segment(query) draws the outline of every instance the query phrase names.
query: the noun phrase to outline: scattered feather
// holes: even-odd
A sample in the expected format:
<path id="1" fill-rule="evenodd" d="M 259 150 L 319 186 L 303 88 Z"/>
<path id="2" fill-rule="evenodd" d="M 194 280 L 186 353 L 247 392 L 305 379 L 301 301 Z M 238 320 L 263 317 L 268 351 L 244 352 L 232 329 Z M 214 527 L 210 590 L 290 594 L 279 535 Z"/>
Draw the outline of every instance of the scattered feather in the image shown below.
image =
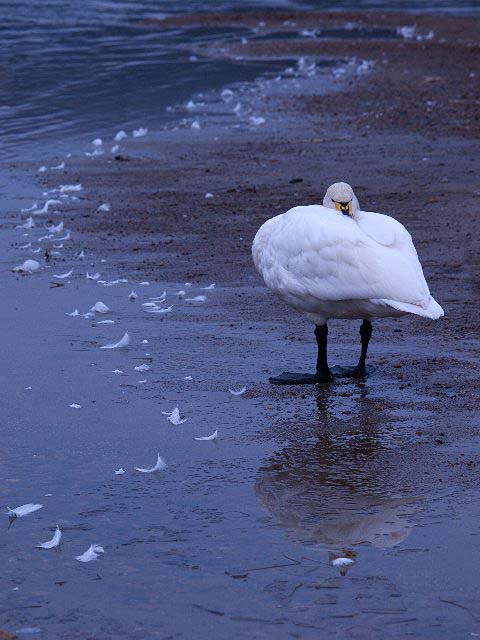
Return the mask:
<path id="1" fill-rule="evenodd" d="M 81 556 L 76 556 L 76 560 L 83 562 L 89 562 L 98 558 L 100 553 L 104 553 L 104 548 L 97 544 L 92 544 L 87 551 L 85 551 Z"/>
<path id="2" fill-rule="evenodd" d="M 93 140 L 92 143 L 94 146 L 98 147 L 102 146 L 103 142 L 101 138 L 97 138 Z"/>
<path id="3" fill-rule="evenodd" d="M 35 225 L 33 218 L 33 217 L 30 216 L 26 221 L 25 223 L 21 225 L 17 225 L 17 227 L 15 228 L 22 229 L 30 229 L 34 227 Z"/>
<path id="4" fill-rule="evenodd" d="M 40 269 L 40 265 L 37 261 L 33 260 L 26 260 L 23 264 L 15 267 L 12 271 L 27 274 L 32 274 Z"/>
<path id="5" fill-rule="evenodd" d="M 82 408 L 80 404 L 73 403 L 68 406 L 71 408 L 78 409 Z"/>
<path id="6" fill-rule="evenodd" d="M 118 374 L 123 374 L 123 371 L 119 369 L 116 369 L 112 371 L 113 373 Z"/>
<path id="7" fill-rule="evenodd" d="M 152 473 L 158 471 L 164 470 L 167 466 L 165 462 L 161 457 L 160 454 L 157 454 L 157 461 L 153 468 L 149 468 L 151 469 L 139 468 L 135 467 L 135 470 L 140 472 L 143 473 Z"/>
<path id="8" fill-rule="evenodd" d="M 195 437 L 195 440 L 198 441 L 212 441 L 217 439 L 218 437 L 218 428 L 214 433 L 209 436 L 203 437 Z"/>
<path id="9" fill-rule="evenodd" d="M 57 526 L 55 532 L 52 538 L 48 541 L 44 543 L 39 543 L 36 547 L 36 548 L 47 549 L 55 548 L 55 547 L 59 546 L 62 534 L 57 524 Z"/>
<path id="10" fill-rule="evenodd" d="M 200 295 L 190 298 L 185 298 L 185 301 L 192 302 L 205 302 L 207 299 L 205 295 Z"/>
<path id="11" fill-rule="evenodd" d="M 258 126 L 263 124 L 266 122 L 265 118 L 261 117 L 252 116 L 249 118 L 249 122 L 254 126 Z"/>
<path id="12" fill-rule="evenodd" d="M 131 300 L 136 300 L 138 297 L 138 295 L 133 291 L 129 294 L 128 298 Z"/>
<path id="13" fill-rule="evenodd" d="M 69 313 L 66 313 L 66 315 L 73 317 L 79 316 L 80 314 L 78 309 L 75 309 L 75 310 Z"/>
<path id="14" fill-rule="evenodd" d="M 345 567 L 354 564 L 354 560 L 344 557 L 340 557 L 338 558 L 337 558 L 332 561 L 332 565 L 336 567 Z"/>
<path id="15" fill-rule="evenodd" d="M 201 126 L 198 120 L 194 120 L 191 124 L 191 128 L 194 129 L 198 130 L 202 127 Z"/>
<path id="16" fill-rule="evenodd" d="M 45 166 L 41 166 L 38 170 L 39 173 L 43 173 L 47 171 L 47 167 Z"/>
<path id="17" fill-rule="evenodd" d="M 79 184 L 65 185 L 60 185 L 59 190 L 58 190 L 60 193 L 77 192 L 82 190 L 82 184 L 78 183 Z"/>
<path id="18" fill-rule="evenodd" d="M 150 285 L 150 282 L 146 281 L 143 281 L 138 284 L 142 286 L 146 286 Z"/>
<path id="19" fill-rule="evenodd" d="M 186 291 L 184 290 L 180 290 L 176 292 L 176 295 L 180 297 L 180 298 L 186 295 Z"/>
<path id="20" fill-rule="evenodd" d="M 230 393 L 235 396 L 239 396 L 246 392 L 246 387 L 242 387 L 241 389 L 237 391 L 230 389 L 229 390 Z"/>
<path id="21" fill-rule="evenodd" d="M 53 247 L 57 249 L 61 249 L 65 247 L 64 246 L 63 243 L 61 243 L 57 245 L 54 244 Z"/>
<path id="22" fill-rule="evenodd" d="M 118 144 L 112 146 L 110 151 L 111 151 L 112 154 L 114 154 L 118 152 L 119 148 L 120 148 Z"/>
<path id="23" fill-rule="evenodd" d="M 60 233 L 62 230 L 63 232 L 64 224 L 62 220 L 58 225 L 52 225 L 47 227 L 47 230 L 51 233 Z"/>
<path id="24" fill-rule="evenodd" d="M 87 312 L 82 315 L 83 318 L 87 319 L 91 319 L 95 317 L 95 314 L 92 312 Z"/>
<path id="25" fill-rule="evenodd" d="M 138 372 L 150 371 L 150 366 L 146 364 L 143 364 L 135 367 L 134 366 L 134 370 Z"/>
<path id="26" fill-rule="evenodd" d="M 86 277 L 86 279 L 89 280 L 98 280 L 100 277 L 100 273 L 97 272 L 92 275 L 91 276 L 87 270 Z"/>
<path id="27" fill-rule="evenodd" d="M 97 211 L 102 212 L 109 212 L 111 209 L 111 207 L 109 203 L 104 203 L 98 207 L 97 210 Z"/>
<path id="28" fill-rule="evenodd" d="M 116 322 L 113 320 L 109 319 L 107 320 L 102 320 L 97 322 L 97 324 L 113 324 Z"/>
<path id="29" fill-rule="evenodd" d="M 50 168 L 50 169 L 55 170 L 61 170 L 65 168 L 65 163 L 63 160 L 59 165 L 51 167 Z"/>
<path id="30" fill-rule="evenodd" d="M 71 239 L 71 235 L 70 232 L 66 232 L 68 233 L 64 236 L 60 238 L 55 239 L 59 242 L 67 241 Z"/>
<path id="31" fill-rule="evenodd" d="M 125 474 L 125 470 L 122 468 L 117 469 L 119 470 L 114 470 L 115 475 L 121 475 Z"/>
<path id="32" fill-rule="evenodd" d="M 158 308 L 160 307 L 152 308 L 146 308 L 145 311 L 149 313 L 158 314 L 164 314 L 172 312 L 173 306 L 172 304 L 171 306 L 170 306 L 166 308 Z"/>
<path id="33" fill-rule="evenodd" d="M 24 249 L 31 248 L 31 242 L 28 243 L 19 247 L 20 249 Z"/>
<path id="34" fill-rule="evenodd" d="M 108 313 L 110 310 L 107 305 L 106 305 L 101 301 L 99 301 L 95 303 L 95 304 L 91 309 L 92 312 L 95 312 L 103 314 Z"/>
<path id="35" fill-rule="evenodd" d="M 216 286 L 215 283 L 213 283 L 207 286 L 199 288 L 202 290 L 213 290 L 215 287 Z"/>
<path id="36" fill-rule="evenodd" d="M 147 309 L 150 308 L 157 308 L 157 304 L 154 302 L 145 302 L 147 303 L 142 303 L 142 305 L 141 306 Z"/>
<path id="37" fill-rule="evenodd" d="M 58 279 L 65 279 L 69 277 L 73 274 L 74 269 L 72 268 L 71 270 L 63 274 L 55 274 L 51 277 Z"/>
<path id="38" fill-rule="evenodd" d="M 193 380 L 193 377 L 190 375 L 186 376 L 185 375 L 184 380 Z"/>
<path id="39" fill-rule="evenodd" d="M 148 129 L 146 128 L 140 127 L 139 129 L 135 130 L 133 130 L 133 137 L 136 138 L 144 136 L 148 133 Z"/>
<path id="40" fill-rule="evenodd" d="M 84 250 L 81 250 L 81 251 L 77 256 L 78 259 L 82 259 L 85 257 L 85 253 Z"/>
<path id="41" fill-rule="evenodd" d="M 174 425 L 179 425 L 185 423 L 187 420 L 187 418 L 181 418 L 180 414 L 179 409 L 178 407 L 175 407 L 172 412 L 168 413 L 169 412 L 162 412 L 163 415 L 167 416 L 167 419 Z"/>
<path id="42" fill-rule="evenodd" d="M 192 286 L 192 283 L 190 282 L 186 282 L 184 286 L 188 287 Z"/>
<path id="43" fill-rule="evenodd" d="M 128 333 L 125 333 L 123 337 L 116 343 L 110 343 L 106 345 L 99 347 L 102 349 L 109 349 L 122 348 L 128 346 L 130 343 L 130 337 Z"/>
<path id="44" fill-rule="evenodd" d="M 42 504 L 28 503 L 12 509 L 7 507 L 8 511 L 7 512 L 9 516 L 13 518 L 16 517 L 22 517 L 34 512 L 42 508 L 43 506 Z"/>
<path id="45" fill-rule="evenodd" d="M 148 344 L 149 341 L 145 339 L 140 343 L 144 344 Z"/>
<path id="46" fill-rule="evenodd" d="M 114 138 L 115 141 L 118 142 L 128 137 L 128 134 L 123 130 L 119 130 L 121 131 L 118 131 Z"/>
<path id="47" fill-rule="evenodd" d="M 211 193 L 209 192 L 205 194 L 205 199 L 210 199 L 214 198 L 214 195 Z"/>
<path id="48" fill-rule="evenodd" d="M 144 380 L 140 380 L 136 383 L 139 384 L 143 384 L 147 383 L 147 381 L 145 378 Z"/>

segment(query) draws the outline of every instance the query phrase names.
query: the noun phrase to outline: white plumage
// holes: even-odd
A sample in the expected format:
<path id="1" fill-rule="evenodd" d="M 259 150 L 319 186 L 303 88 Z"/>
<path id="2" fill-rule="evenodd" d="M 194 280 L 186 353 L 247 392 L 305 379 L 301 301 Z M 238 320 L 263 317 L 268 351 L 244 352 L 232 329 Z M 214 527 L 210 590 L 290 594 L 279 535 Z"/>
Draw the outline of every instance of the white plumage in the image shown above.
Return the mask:
<path id="1" fill-rule="evenodd" d="M 443 310 L 431 295 L 410 234 L 401 223 L 386 215 L 361 210 L 351 187 L 345 183 L 336 183 L 330 186 L 321 205 L 298 206 L 265 222 L 256 234 L 252 249 L 254 263 L 268 287 L 289 305 L 306 315 L 316 326 L 315 334 L 318 346 L 317 371 L 314 375 L 285 374 L 270 381 L 283 384 L 327 382 L 333 380 L 327 361 L 327 323 L 330 318 L 362 319 L 361 335 L 362 351 L 358 365 L 349 374 L 359 378 L 366 375 L 365 361 L 372 330 L 370 320 L 375 317 L 392 317 L 410 314 L 436 319 L 444 315 Z"/>
<path id="2" fill-rule="evenodd" d="M 280 296 L 287 304 L 304 313 L 317 324 L 323 324 L 330 318 L 342 318 L 359 319 L 400 315 L 411 313 L 433 319 L 443 316 L 443 310 L 430 294 L 411 236 L 402 224 L 389 216 L 373 212 L 357 211 L 354 218 L 322 205 L 297 206 L 265 222 L 256 234 L 253 244 L 253 259 L 267 286 Z"/>

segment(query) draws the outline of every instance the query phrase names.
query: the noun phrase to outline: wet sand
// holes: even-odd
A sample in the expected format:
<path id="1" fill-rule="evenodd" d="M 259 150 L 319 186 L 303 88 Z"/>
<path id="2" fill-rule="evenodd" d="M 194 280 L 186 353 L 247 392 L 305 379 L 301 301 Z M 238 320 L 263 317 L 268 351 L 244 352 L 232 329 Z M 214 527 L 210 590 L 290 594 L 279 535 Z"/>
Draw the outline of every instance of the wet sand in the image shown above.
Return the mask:
<path id="1" fill-rule="evenodd" d="M 270 95 L 263 108 L 266 126 L 243 131 L 209 128 L 163 133 L 123 145 L 119 158 L 71 159 L 65 171 L 39 177 L 43 189 L 81 182 L 80 199 L 61 208 L 74 240 L 59 258 L 53 257 L 40 274 L 26 278 L 7 273 L 4 279 L 6 305 L 2 327 L 8 373 L 4 386 L 2 501 L 9 506 L 43 501 L 44 509 L 14 523 L 0 543 L 7 560 L 3 576 L 2 629 L 38 628 L 45 638 L 292 638 L 315 638 L 320 631 L 332 638 L 438 637 L 459 638 L 480 632 L 477 598 L 479 492 L 478 367 L 478 227 L 474 218 L 480 202 L 476 175 L 478 123 L 473 105 L 478 98 L 479 51 L 470 38 L 479 21 L 417 16 L 411 19 L 435 38 L 424 41 L 272 41 L 243 47 L 243 55 L 295 57 L 299 55 L 354 55 L 376 62 L 371 73 L 351 81 L 340 79 L 328 95 Z M 267 384 L 268 376 L 284 370 L 311 370 L 316 357 L 312 327 L 268 293 L 251 265 L 250 244 L 262 221 L 295 205 L 320 202 L 327 185 L 342 178 L 353 185 L 363 208 L 392 214 L 411 231 L 432 293 L 446 310 L 446 318 L 434 324 L 416 318 L 376 321 L 370 350 L 371 376 L 364 382 L 338 380 L 329 386 L 280 388 Z M 331 322 L 331 364 L 355 362 L 359 349 L 358 322 Z M 21 262 L 16 213 L 2 225 L 3 271 Z M 112 309 L 113 326 L 64 315 L 77 307 L 84 313 L 99 299 Z M 173 313 L 156 317 L 141 311 L 141 303 L 166 289 Z M 57 522 L 65 533 L 61 551 L 40 552 L 32 546 L 49 538 Z M 105 545 L 104 557 L 83 566 L 73 558 L 94 543 Z M 161 474 L 146 476 L 133 472 L 133 466 L 153 466 L 158 450 L 170 466 Z M 120 337 L 127 330 L 133 339 L 126 351 L 103 352 L 97 347 Z M 408 18 L 376 17 L 342 16 L 369 24 L 409 24 Z M 107 279 L 126 278 L 128 282 L 105 288 L 83 278 L 86 269 Z M 173 427 L 161 413 L 178 405 L 189 420 Z M 343 577 L 330 561 L 337 555 L 347 555 L 356 561 Z M 50 287 L 51 274 L 67 272 L 73 264 L 76 272 L 64 287 Z M 174 294 L 181 289 L 207 297 L 206 303 L 189 303 Z M 267 15 L 267 29 L 301 18 Z M 213 42 L 208 55 L 237 54 Z M 219 442 L 195 442 L 219 428 Z M 227 389 L 246 385 L 246 394 L 234 398 Z M 111 213 L 96 213 L 102 202 L 111 203 Z M 152 371 L 134 372 L 140 363 L 148 363 Z M 112 471 L 121 465 L 127 473 L 119 478 Z M 86 259 L 74 257 L 83 247 Z M 140 298 L 128 300 L 132 288 Z M 200 290 L 215 281 L 215 290 Z"/>

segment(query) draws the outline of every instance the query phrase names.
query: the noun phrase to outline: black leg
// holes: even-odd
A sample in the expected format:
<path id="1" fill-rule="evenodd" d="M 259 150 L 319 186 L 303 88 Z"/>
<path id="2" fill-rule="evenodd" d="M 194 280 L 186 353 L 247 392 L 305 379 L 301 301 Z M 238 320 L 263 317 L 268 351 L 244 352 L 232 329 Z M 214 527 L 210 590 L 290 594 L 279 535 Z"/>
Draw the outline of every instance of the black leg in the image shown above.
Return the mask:
<path id="1" fill-rule="evenodd" d="M 360 328 L 361 344 L 362 344 L 361 353 L 357 366 L 353 368 L 340 366 L 333 367 L 334 376 L 341 377 L 365 378 L 367 374 L 366 365 L 366 360 L 368 347 L 372 332 L 372 325 L 370 320 L 363 320 L 362 324 Z"/>
<path id="2" fill-rule="evenodd" d="M 310 374 L 284 372 L 280 376 L 270 378 L 270 382 L 274 384 L 307 384 L 326 383 L 331 382 L 333 378 L 329 369 L 327 361 L 327 344 L 328 330 L 327 323 L 323 325 L 316 325 L 315 332 L 318 348 L 316 374 Z"/>
<path id="3" fill-rule="evenodd" d="M 357 367 L 358 377 L 366 377 L 366 360 L 368 347 L 370 339 L 372 335 L 372 324 L 370 320 L 364 320 L 360 328 L 361 343 L 362 345 L 360 358 Z"/>
<path id="4" fill-rule="evenodd" d="M 318 348 L 317 363 L 316 370 L 318 382 L 331 382 L 333 379 L 328 366 L 327 353 L 328 331 L 328 326 L 326 323 L 323 325 L 316 325 L 315 332 Z"/>

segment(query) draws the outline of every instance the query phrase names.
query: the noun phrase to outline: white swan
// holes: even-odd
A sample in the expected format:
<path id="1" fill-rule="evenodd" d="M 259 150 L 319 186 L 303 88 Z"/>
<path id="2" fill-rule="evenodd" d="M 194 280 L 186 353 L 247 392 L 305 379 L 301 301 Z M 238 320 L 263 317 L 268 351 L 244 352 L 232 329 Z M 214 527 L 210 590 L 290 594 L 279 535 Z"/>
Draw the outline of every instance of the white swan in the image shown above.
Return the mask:
<path id="1" fill-rule="evenodd" d="M 315 375 L 285 373 L 270 381 L 283 384 L 330 382 L 332 377 L 327 361 L 327 321 L 332 318 L 362 319 L 361 334 L 362 349 L 359 363 L 349 374 L 358 377 L 366 376 L 365 362 L 371 331 L 371 319 L 375 317 L 388 317 L 414 314 L 435 320 L 444 315 L 443 310 L 430 294 L 411 236 L 402 224 L 387 215 L 360 210 L 358 201 L 350 185 L 340 182 L 329 186 L 322 205 L 299 206 L 266 221 L 257 232 L 252 247 L 254 263 L 268 287 L 292 307 L 303 313 L 316 324 L 315 333 L 318 346 L 317 370 Z"/>

